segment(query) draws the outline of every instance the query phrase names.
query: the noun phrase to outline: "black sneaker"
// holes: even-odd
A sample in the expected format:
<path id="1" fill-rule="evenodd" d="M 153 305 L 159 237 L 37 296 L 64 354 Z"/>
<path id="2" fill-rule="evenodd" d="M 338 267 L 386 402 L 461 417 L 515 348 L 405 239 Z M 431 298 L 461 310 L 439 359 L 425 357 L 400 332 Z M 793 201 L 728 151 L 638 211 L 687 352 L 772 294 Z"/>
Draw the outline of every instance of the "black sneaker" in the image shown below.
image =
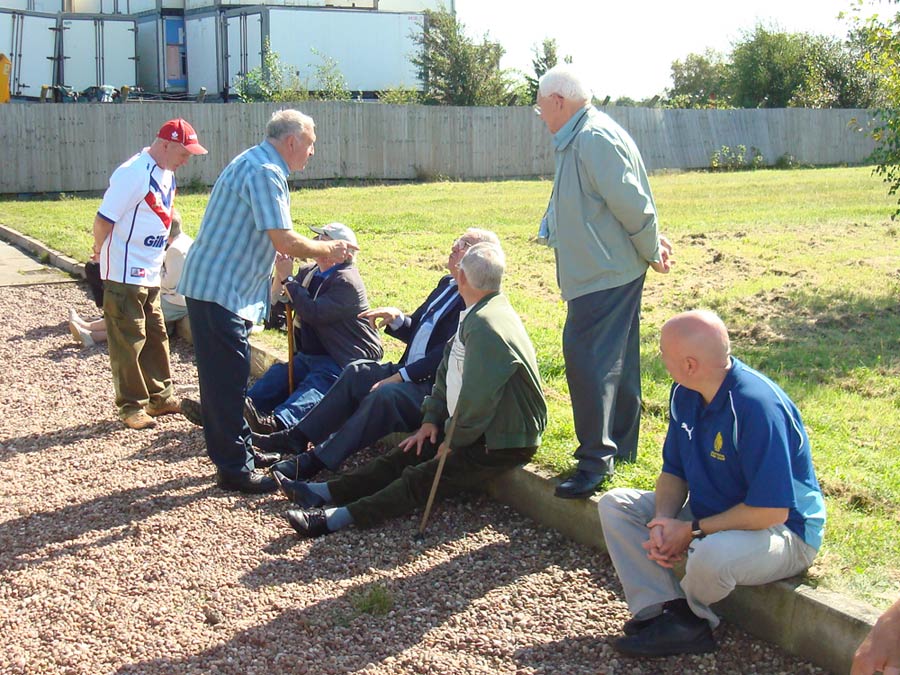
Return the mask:
<path id="1" fill-rule="evenodd" d="M 261 415 L 257 410 L 253 402 L 249 397 L 245 397 L 243 413 L 245 419 L 253 432 L 264 435 L 271 434 L 281 430 L 281 426 L 276 418 L 272 415 Z"/>
<path id="2" fill-rule="evenodd" d="M 613 642 L 614 649 L 623 654 L 634 657 L 661 657 L 680 654 L 701 654 L 715 651 L 717 646 L 708 621 L 690 613 L 686 614 L 675 611 L 666 611 L 637 634 L 624 637 Z"/>

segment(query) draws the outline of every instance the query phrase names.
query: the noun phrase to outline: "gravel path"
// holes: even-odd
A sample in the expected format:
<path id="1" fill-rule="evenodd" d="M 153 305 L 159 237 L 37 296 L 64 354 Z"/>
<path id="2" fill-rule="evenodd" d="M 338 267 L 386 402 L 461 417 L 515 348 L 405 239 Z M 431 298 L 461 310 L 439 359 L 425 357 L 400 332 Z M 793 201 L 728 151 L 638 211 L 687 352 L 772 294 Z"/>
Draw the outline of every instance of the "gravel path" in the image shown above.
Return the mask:
<path id="1" fill-rule="evenodd" d="M 0 288 L 0 310 L 5 319 L 0 331 L 0 537 L 0 673 L 122 674 L 205 673 L 263 674 L 286 673 L 458 673 L 637 674 L 646 673 L 809 673 L 822 672 L 726 624 L 717 634 L 722 649 L 715 655 L 642 661 L 616 656 L 609 645 L 628 614 L 608 558 L 536 526 L 516 512 L 478 496 L 437 505 L 424 547 L 411 544 L 418 513 L 370 531 L 349 530 L 314 541 L 298 542 L 281 517 L 287 503 L 277 496 L 245 497 L 215 489 L 200 430 L 178 416 L 163 418 L 156 430 L 129 431 L 116 421 L 106 347 L 83 350 L 71 340 L 65 320 L 69 305 L 88 317 L 96 313 L 80 285 Z M 180 388 L 196 383 L 191 350 L 178 340 L 173 343 L 173 371 Z"/>

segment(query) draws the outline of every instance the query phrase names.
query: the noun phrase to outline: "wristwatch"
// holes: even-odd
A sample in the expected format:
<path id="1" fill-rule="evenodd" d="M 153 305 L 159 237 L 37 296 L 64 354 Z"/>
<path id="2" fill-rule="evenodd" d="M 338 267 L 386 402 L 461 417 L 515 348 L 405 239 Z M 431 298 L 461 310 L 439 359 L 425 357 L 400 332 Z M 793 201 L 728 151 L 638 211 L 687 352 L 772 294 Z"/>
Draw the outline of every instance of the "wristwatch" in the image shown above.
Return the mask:
<path id="1" fill-rule="evenodd" d="M 691 533 L 692 539 L 703 539 L 706 535 L 701 528 L 699 519 L 694 518 L 691 523 Z"/>
<path id="2" fill-rule="evenodd" d="M 292 275 L 290 275 L 284 279 L 282 283 L 282 285 L 295 282 L 295 277 Z"/>

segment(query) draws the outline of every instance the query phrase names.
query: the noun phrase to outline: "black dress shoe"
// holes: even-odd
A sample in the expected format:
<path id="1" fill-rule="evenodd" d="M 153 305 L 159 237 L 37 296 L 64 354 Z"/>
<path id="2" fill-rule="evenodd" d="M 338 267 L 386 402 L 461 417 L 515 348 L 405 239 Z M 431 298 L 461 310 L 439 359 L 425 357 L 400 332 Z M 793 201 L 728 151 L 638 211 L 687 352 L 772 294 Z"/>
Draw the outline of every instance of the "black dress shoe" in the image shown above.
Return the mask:
<path id="1" fill-rule="evenodd" d="M 254 458 L 255 468 L 267 468 L 280 461 L 282 456 L 280 453 L 266 453 L 253 449 L 252 453 Z"/>
<path id="2" fill-rule="evenodd" d="M 555 496 L 567 499 L 579 499 L 588 497 L 596 492 L 608 475 L 604 473 L 595 473 L 580 469 L 569 478 L 558 485 L 555 491 Z"/>
<path id="3" fill-rule="evenodd" d="M 249 397 L 245 397 L 243 414 L 245 419 L 253 432 L 260 434 L 271 434 L 281 430 L 281 427 L 274 415 L 263 415 L 258 412 L 253 402 Z"/>
<path id="4" fill-rule="evenodd" d="M 303 481 L 291 480 L 277 470 L 273 470 L 272 475 L 278 486 L 282 494 L 293 503 L 306 508 L 312 508 L 324 506 L 325 502 L 321 497 L 310 490 Z"/>
<path id="5" fill-rule="evenodd" d="M 201 406 L 199 402 L 188 398 L 183 398 L 181 401 L 181 411 L 183 416 L 195 425 L 202 427 L 203 425 L 201 410 Z"/>
<path id="6" fill-rule="evenodd" d="M 232 491 L 237 491 L 250 494 L 261 494 L 270 493 L 277 490 L 277 485 L 272 477 L 257 472 L 233 474 L 228 474 L 218 470 L 216 482 L 219 487 L 225 490 Z"/>
<path id="7" fill-rule="evenodd" d="M 313 538 L 321 536 L 330 533 L 327 526 L 324 510 L 320 508 L 312 508 L 310 509 L 302 509 L 290 510 L 286 512 L 285 517 L 298 534 L 302 537 Z"/>
<path id="8" fill-rule="evenodd" d="M 314 477 L 320 472 L 326 468 L 314 454 L 309 452 L 305 452 L 279 462 L 271 466 L 271 471 L 278 471 L 286 477 L 292 480 L 306 481 Z"/>
<path id="9" fill-rule="evenodd" d="M 661 657 L 680 654 L 701 654 L 715 651 L 717 647 L 708 622 L 690 612 L 666 611 L 637 634 L 624 637 L 613 642 L 614 649 L 627 656 L 640 657 Z"/>

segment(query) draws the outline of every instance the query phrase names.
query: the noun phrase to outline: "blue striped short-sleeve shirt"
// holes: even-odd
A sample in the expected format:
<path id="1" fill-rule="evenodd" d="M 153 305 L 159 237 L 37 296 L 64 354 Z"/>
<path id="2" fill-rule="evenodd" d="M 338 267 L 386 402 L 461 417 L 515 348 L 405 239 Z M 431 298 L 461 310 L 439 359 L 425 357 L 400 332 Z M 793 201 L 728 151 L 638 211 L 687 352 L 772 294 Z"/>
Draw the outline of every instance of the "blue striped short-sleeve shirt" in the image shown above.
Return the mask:
<path id="1" fill-rule="evenodd" d="M 220 175 L 214 186 L 196 239 L 189 251 L 177 290 L 186 297 L 216 303 L 246 320 L 257 323 L 262 317 L 267 307 L 275 248 L 266 230 L 291 230 L 290 195 L 287 180 L 289 168 L 272 144 L 265 140 L 234 158 Z"/>

